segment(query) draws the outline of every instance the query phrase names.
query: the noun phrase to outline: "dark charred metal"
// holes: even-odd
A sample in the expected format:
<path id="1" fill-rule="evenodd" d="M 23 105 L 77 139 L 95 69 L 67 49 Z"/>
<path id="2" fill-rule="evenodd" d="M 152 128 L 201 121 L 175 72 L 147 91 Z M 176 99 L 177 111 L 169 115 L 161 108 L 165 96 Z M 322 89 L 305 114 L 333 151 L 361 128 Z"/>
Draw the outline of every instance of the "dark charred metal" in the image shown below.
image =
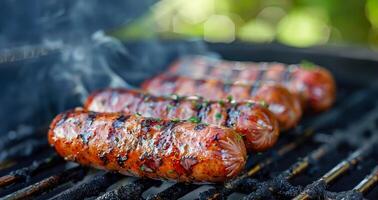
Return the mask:
<path id="1" fill-rule="evenodd" d="M 111 173 L 107 173 L 105 174 L 97 175 L 90 179 L 77 184 L 71 188 L 59 194 L 52 198 L 52 200 L 78 200 L 83 199 L 87 197 L 97 196 L 98 195 L 115 182 L 121 179 L 124 176 L 117 174 Z"/>
<path id="2" fill-rule="evenodd" d="M 85 175 L 85 169 L 79 166 L 63 171 L 62 173 L 55 175 L 53 175 L 41 181 L 8 195 L 3 198 L 5 200 L 18 200 L 27 199 L 37 195 L 45 192 L 58 186 L 59 185 L 69 181 L 73 181 L 82 179 Z"/>
<path id="3" fill-rule="evenodd" d="M 0 177 L 0 188 L 14 183 L 20 181 L 28 181 L 30 177 L 41 171 L 57 165 L 63 163 L 64 160 L 56 155 L 50 157 L 40 161 L 36 161 L 31 164 L 30 166 L 26 167 L 13 171 L 8 174 L 4 176 Z"/>
<path id="4" fill-rule="evenodd" d="M 354 167 L 360 162 L 367 156 L 371 154 L 373 150 L 376 144 L 377 146 L 378 136 L 375 137 L 368 141 L 367 141 L 365 145 L 351 154 L 348 158 L 341 162 L 336 166 L 324 175 L 318 180 L 312 184 L 306 187 L 304 191 L 295 198 L 295 200 L 300 200 L 311 199 L 318 196 L 324 196 L 325 191 L 326 187 L 353 167 Z"/>
<path id="5" fill-rule="evenodd" d="M 130 184 L 122 186 L 114 190 L 108 192 L 95 199 L 98 200 L 106 200 L 110 199 L 115 200 L 130 200 L 139 199 L 141 198 L 141 194 L 148 188 L 153 186 L 157 186 L 162 183 L 160 182 L 162 181 L 153 180 L 139 179 L 134 182 Z"/>
<path id="6" fill-rule="evenodd" d="M 366 193 L 376 185 L 377 185 L 378 181 L 378 165 L 371 173 L 371 174 L 365 177 L 354 189 L 354 190 L 359 192 L 360 193 L 364 194 Z"/>
<path id="7" fill-rule="evenodd" d="M 341 141 L 337 140 L 323 145 L 311 153 L 307 156 L 301 159 L 295 163 L 288 169 L 284 171 L 280 174 L 271 180 L 257 184 L 256 191 L 251 193 L 243 199 L 254 199 L 252 200 L 258 199 L 273 198 L 274 194 L 288 198 L 292 198 L 299 194 L 301 190 L 300 187 L 296 187 L 291 185 L 288 181 L 294 177 L 302 173 L 312 165 L 323 157 L 328 154 L 336 148 L 337 148 Z"/>
<path id="8" fill-rule="evenodd" d="M 181 183 L 177 183 L 179 184 L 175 184 L 170 187 L 159 193 L 148 197 L 147 199 L 150 200 L 164 200 L 177 199 L 181 197 L 199 187 L 198 185 L 189 184 Z"/>

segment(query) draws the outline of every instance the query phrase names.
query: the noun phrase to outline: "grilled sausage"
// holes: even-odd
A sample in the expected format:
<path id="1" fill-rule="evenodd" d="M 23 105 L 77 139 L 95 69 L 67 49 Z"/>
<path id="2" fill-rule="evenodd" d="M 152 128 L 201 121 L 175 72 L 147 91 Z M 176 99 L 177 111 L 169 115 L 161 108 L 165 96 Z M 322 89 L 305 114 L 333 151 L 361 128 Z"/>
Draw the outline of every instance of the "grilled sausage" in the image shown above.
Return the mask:
<path id="1" fill-rule="evenodd" d="M 99 113 L 76 110 L 63 113 L 57 116 L 51 124 L 48 136 L 49 143 L 54 146 L 59 155 L 66 159 L 97 168 L 113 171 L 132 176 L 171 180 L 181 182 L 205 183 L 210 182 L 222 182 L 239 174 L 246 164 L 246 151 L 243 141 L 239 135 L 230 129 L 209 125 L 192 123 L 183 121 L 172 121 L 141 117 L 137 115 L 128 115 L 116 113 Z"/>
<path id="2" fill-rule="evenodd" d="M 140 113 L 142 116 L 149 117 L 169 119 L 186 119 L 190 121 L 196 122 L 200 121 L 204 123 L 225 126 L 233 129 L 244 136 L 244 142 L 249 151 L 263 151 L 272 147 L 276 142 L 279 136 L 279 129 L 277 120 L 269 110 L 260 104 L 251 101 L 234 103 L 219 101 L 206 101 L 199 97 L 194 96 L 188 97 L 179 97 L 175 95 L 170 97 L 160 97 L 147 94 L 137 90 L 119 89 L 105 89 L 92 93 L 87 99 L 83 109 L 98 112 L 124 112 L 125 114 Z"/>
<path id="3" fill-rule="evenodd" d="M 238 81 L 248 84 L 252 84 L 263 81 L 272 81 L 284 86 L 293 93 L 298 95 L 301 98 L 303 106 L 307 109 L 317 112 L 324 111 L 330 108 L 335 100 L 336 86 L 334 79 L 330 72 L 324 68 L 316 66 L 305 67 L 298 65 L 293 65 L 287 66 L 281 63 L 263 63 L 241 62 L 222 61 L 211 58 L 201 57 L 191 57 L 189 58 L 184 58 L 176 62 L 170 67 L 169 72 L 173 74 L 178 74 L 198 78 L 203 78 L 210 77 L 216 79 Z"/>
<path id="4" fill-rule="evenodd" d="M 167 95 L 171 94 L 186 95 L 198 95 L 211 100 L 226 99 L 230 100 L 231 98 L 237 101 L 247 100 L 262 101 L 266 102 L 270 111 L 275 114 L 282 130 L 286 130 L 295 126 L 301 117 L 302 112 L 299 98 L 293 95 L 286 89 L 280 85 L 268 82 L 261 83 L 257 83 L 253 85 L 249 85 L 236 83 L 226 83 L 220 80 L 210 79 L 194 79 L 182 76 L 173 76 L 165 74 L 161 74 L 161 75 L 146 81 L 142 84 L 142 88 L 155 95 Z"/>

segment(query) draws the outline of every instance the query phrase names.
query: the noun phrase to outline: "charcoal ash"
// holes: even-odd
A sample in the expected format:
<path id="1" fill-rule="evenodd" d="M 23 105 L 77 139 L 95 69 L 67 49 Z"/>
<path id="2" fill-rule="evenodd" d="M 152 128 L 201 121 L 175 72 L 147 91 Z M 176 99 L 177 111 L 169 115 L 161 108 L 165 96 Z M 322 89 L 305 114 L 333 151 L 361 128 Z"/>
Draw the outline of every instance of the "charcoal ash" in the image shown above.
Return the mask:
<path id="1" fill-rule="evenodd" d="M 113 199 L 117 200 L 126 199 L 126 200 L 130 199 L 140 199 L 140 197 L 144 191 L 150 187 L 155 186 L 159 186 L 162 182 L 155 180 L 139 179 L 127 185 L 123 185 L 102 195 L 95 199 L 100 200 Z"/>
<path id="2" fill-rule="evenodd" d="M 336 193 L 332 192 L 326 192 L 326 194 L 327 198 L 337 200 L 365 200 L 365 199 L 362 194 L 354 190 L 349 191 Z"/>
<path id="3" fill-rule="evenodd" d="M 319 180 L 307 186 L 304 190 L 308 196 L 312 199 L 317 198 L 322 198 L 324 199 L 326 191 L 327 185 L 324 180 Z"/>
<path id="4" fill-rule="evenodd" d="M 274 192 L 276 193 L 276 195 L 286 199 L 293 198 L 299 194 L 302 190 L 303 188 L 300 186 L 294 186 L 291 184 L 289 182 L 285 176 L 284 175 L 280 175 L 274 178 L 273 179 L 271 184 Z"/>

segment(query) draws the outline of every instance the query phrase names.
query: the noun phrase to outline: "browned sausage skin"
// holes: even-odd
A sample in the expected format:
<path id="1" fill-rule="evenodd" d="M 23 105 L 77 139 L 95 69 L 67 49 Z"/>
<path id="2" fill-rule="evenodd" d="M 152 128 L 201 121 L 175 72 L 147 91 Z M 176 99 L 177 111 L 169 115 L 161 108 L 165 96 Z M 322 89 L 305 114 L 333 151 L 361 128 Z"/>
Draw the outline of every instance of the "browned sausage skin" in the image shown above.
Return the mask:
<path id="1" fill-rule="evenodd" d="M 330 108 L 335 100 L 336 86 L 334 78 L 327 69 L 317 66 L 309 66 L 305 67 L 301 65 L 290 65 L 288 66 L 281 63 L 266 63 L 238 62 L 224 61 L 211 58 L 196 56 L 198 57 L 181 58 L 183 59 L 177 61 L 170 67 L 169 72 L 173 74 L 178 74 L 198 78 L 203 78 L 210 77 L 214 79 L 229 80 L 243 82 L 247 84 L 254 84 L 255 82 L 268 81 L 272 81 L 280 84 L 284 86 L 293 93 L 298 95 L 302 100 L 303 106 L 312 111 L 318 112 L 326 110 Z"/>
<path id="2" fill-rule="evenodd" d="M 210 182 L 222 182 L 239 174 L 244 167 L 246 160 L 246 151 L 243 141 L 238 134 L 230 129 L 202 124 L 198 124 L 182 121 L 172 121 L 141 117 L 137 115 L 127 115 L 116 113 L 99 113 L 80 111 L 76 110 L 63 113 L 57 116 L 51 124 L 48 136 L 49 142 L 61 156 L 68 160 L 74 161 L 84 165 L 88 165 L 98 168 L 117 172 L 127 175 L 157 179 L 164 179 L 182 182 L 205 183 Z"/>
<path id="3" fill-rule="evenodd" d="M 262 82 L 251 85 L 240 83 L 226 83 L 220 80 L 210 79 L 195 79 L 183 76 L 164 74 L 162 74 L 143 83 L 142 88 L 155 95 L 167 95 L 171 94 L 186 95 L 196 95 L 204 97 L 205 99 L 216 100 L 222 99 L 226 100 L 231 98 L 237 101 L 250 100 L 259 101 L 263 101 L 267 103 L 271 112 L 274 113 L 278 120 L 282 130 L 286 130 L 295 126 L 302 116 L 302 112 L 300 100 L 297 96 L 293 95 L 284 87 L 274 83 L 268 82 Z"/>
<path id="4" fill-rule="evenodd" d="M 279 136 L 279 128 L 278 123 L 273 114 L 266 108 L 262 105 L 258 103 L 250 101 L 241 102 L 207 101 L 197 96 L 185 97 L 179 97 L 175 95 L 168 97 L 160 97 L 151 95 L 138 90 L 122 89 L 104 89 L 93 93 L 89 96 L 84 106 L 84 109 L 97 112 L 124 112 L 125 114 L 140 113 L 142 116 L 149 117 L 169 119 L 186 119 L 195 122 L 199 121 L 211 124 L 225 126 L 233 129 L 244 136 L 244 141 L 249 151 L 263 151 L 272 147 L 276 142 Z"/>

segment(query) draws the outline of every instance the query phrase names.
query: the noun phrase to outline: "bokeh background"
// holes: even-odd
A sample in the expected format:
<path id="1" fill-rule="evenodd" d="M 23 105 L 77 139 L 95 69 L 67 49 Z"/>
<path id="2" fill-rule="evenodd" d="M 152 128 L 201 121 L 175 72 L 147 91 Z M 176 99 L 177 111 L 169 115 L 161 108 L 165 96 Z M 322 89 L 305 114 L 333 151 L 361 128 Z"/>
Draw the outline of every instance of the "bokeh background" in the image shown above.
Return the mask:
<path id="1" fill-rule="evenodd" d="M 153 5 L 147 13 L 131 23 L 108 32 L 123 40 L 137 40 L 158 37 L 171 39 L 200 38 L 210 42 L 221 42 L 226 43 L 237 41 L 260 43 L 267 43 L 276 42 L 297 47 L 305 47 L 328 44 L 349 45 L 365 46 L 378 51 L 378 0 L 162 0 Z"/>

